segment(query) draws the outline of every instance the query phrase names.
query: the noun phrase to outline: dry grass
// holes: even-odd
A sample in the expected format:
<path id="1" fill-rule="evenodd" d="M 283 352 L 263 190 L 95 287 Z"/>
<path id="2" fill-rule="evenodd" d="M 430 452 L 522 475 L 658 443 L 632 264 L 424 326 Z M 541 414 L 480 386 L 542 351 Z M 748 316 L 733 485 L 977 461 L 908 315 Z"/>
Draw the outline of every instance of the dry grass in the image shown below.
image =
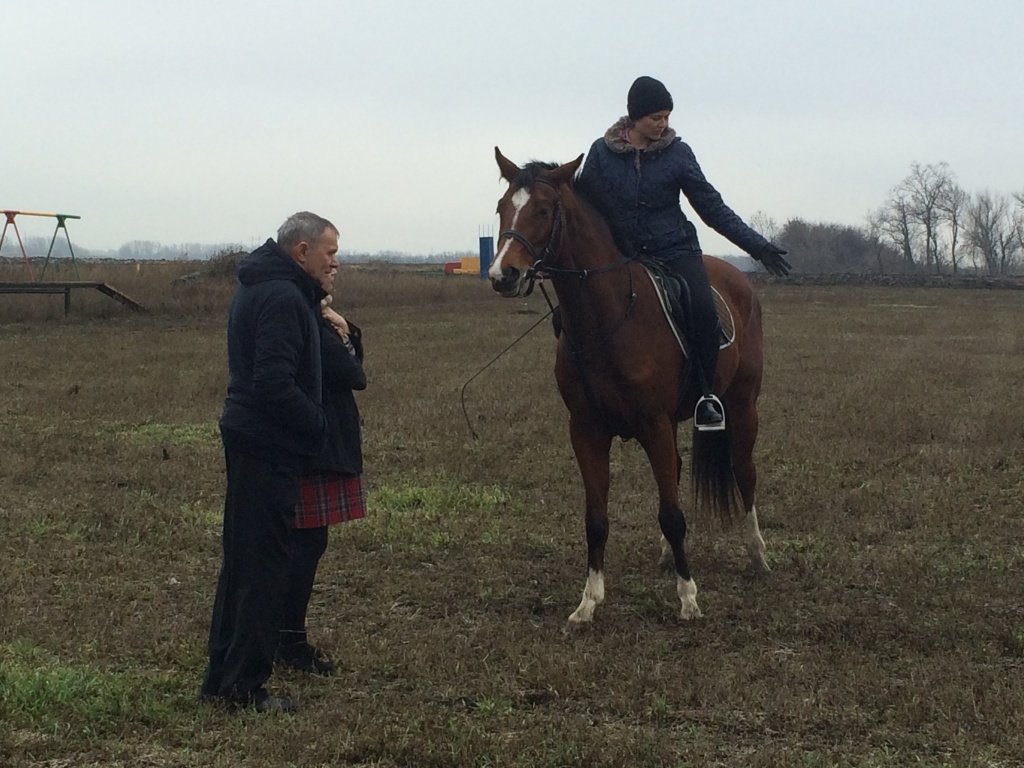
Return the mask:
<path id="1" fill-rule="evenodd" d="M 748 573 L 738 536 L 692 519 L 689 551 L 706 618 L 680 625 L 672 581 L 657 572 L 656 504 L 648 467 L 633 442 L 614 446 L 607 601 L 590 631 L 564 638 L 561 630 L 583 587 L 585 561 L 579 485 L 551 372 L 553 342 L 543 326 L 469 386 L 468 407 L 479 441 L 466 430 L 457 395 L 464 381 L 545 311 L 543 300 L 502 301 L 473 279 L 348 271 L 342 304 L 365 329 L 371 385 L 362 396 L 372 516 L 334 530 L 310 613 L 316 638 L 339 662 L 339 675 L 324 681 L 281 673 L 272 683 L 297 695 L 303 710 L 294 717 L 227 716 L 195 701 L 217 565 L 224 470 L 215 425 L 224 390 L 223 316 L 231 285 L 217 280 L 167 289 L 175 264 L 154 279 L 119 274 L 108 280 L 153 308 L 149 316 L 76 305 L 73 314 L 11 318 L 13 302 L 0 296 L 0 699 L 0 764 L 19 766 L 756 766 L 1024 766 L 1024 620 L 1020 589 L 1024 552 L 1024 412 L 1020 296 L 1017 292 L 762 286 L 769 345 L 759 450 L 761 512 L 773 575 L 760 579 Z"/>

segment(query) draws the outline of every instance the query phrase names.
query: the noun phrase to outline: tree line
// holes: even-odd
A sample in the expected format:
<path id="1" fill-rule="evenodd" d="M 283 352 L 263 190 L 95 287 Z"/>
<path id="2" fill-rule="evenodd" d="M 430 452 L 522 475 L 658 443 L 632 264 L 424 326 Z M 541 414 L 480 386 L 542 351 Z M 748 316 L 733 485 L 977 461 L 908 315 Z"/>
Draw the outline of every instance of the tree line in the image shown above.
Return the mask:
<path id="1" fill-rule="evenodd" d="M 1024 273 L 1024 191 L 1007 196 L 986 190 L 970 194 L 962 188 L 946 163 L 922 165 L 915 163 L 906 177 L 891 190 L 885 203 L 867 215 L 862 227 L 830 223 L 810 223 L 801 218 L 792 218 L 781 227 L 761 211 L 750 218 L 751 226 L 789 251 L 787 257 L 796 271 L 815 273 L 834 272 L 891 274 L 898 273 L 1011 275 Z M 76 256 L 90 258 L 204 260 L 223 252 L 242 250 L 240 245 L 186 243 L 167 245 L 151 241 L 132 241 L 111 252 L 75 247 Z M 376 254 L 345 254 L 354 260 L 411 261 L 438 260 L 463 254 L 415 255 L 384 250 Z M 26 237 L 23 242 L 30 256 L 45 255 L 51 242 L 50 238 Z M 55 238 L 52 256 L 65 259 L 69 254 L 64 238 Z M 4 244 L 2 256 L 19 256 L 16 244 Z"/>
<path id="2" fill-rule="evenodd" d="M 861 227 L 826 223 L 809 223 L 797 217 L 780 227 L 761 212 L 751 218 L 751 225 L 790 252 L 788 258 L 797 271 L 810 272 L 901 273 L 1010 275 L 1024 273 L 1024 191 L 1010 196 L 984 191 L 969 194 L 959 184 L 946 163 L 923 165 L 914 163 L 908 176 L 892 188 L 885 203 L 867 215 L 865 224 Z"/>

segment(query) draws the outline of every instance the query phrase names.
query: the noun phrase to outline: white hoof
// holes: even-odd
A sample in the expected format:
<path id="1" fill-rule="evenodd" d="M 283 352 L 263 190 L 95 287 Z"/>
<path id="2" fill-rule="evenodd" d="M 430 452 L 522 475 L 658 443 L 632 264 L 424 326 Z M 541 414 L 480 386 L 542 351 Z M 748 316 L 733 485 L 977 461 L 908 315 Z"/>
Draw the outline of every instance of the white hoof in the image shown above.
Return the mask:
<path id="1" fill-rule="evenodd" d="M 697 588 L 693 580 L 685 580 L 678 577 L 677 584 L 677 593 L 681 601 L 680 619 L 686 621 L 702 617 L 702 613 L 696 601 Z"/>
<path id="2" fill-rule="evenodd" d="M 680 619 L 686 621 L 696 619 L 702 617 L 702 613 L 695 599 L 691 599 L 691 600 L 683 602 L 680 613 Z"/>
<path id="3" fill-rule="evenodd" d="M 577 609 L 569 616 L 568 623 L 570 627 L 588 624 L 592 621 L 595 609 L 604 599 L 604 588 L 603 573 L 591 570 L 588 575 L 581 601 Z"/>
<path id="4" fill-rule="evenodd" d="M 755 551 L 749 551 L 752 569 L 757 573 L 763 575 L 771 573 L 771 569 L 766 560 L 763 552 Z"/>

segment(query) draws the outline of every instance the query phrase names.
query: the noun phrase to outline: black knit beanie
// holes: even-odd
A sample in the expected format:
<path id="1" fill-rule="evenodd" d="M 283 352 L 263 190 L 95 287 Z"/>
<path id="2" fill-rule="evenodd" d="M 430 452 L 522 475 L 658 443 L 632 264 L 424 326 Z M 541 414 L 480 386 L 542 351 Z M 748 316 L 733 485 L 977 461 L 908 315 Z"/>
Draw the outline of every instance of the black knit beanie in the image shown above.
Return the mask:
<path id="1" fill-rule="evenodd" d="M 641 76 L 636 79 L 630 88 L 627 97 L 627 108 L 629 119 L 635 121 L 647 115 L 660 111 L 673 109 L 673 100 L 665 86 L 658 80 L 648 76 Z"/>

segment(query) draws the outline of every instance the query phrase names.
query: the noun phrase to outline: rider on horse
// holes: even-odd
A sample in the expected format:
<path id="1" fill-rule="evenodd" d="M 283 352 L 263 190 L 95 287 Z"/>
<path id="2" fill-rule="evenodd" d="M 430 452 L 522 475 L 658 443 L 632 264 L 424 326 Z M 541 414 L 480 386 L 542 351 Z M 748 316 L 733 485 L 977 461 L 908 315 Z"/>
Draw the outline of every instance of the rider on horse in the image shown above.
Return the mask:
<path id="1" fill-rule="evenodd" d="M 695 227 L 681 211 L 678 192 L 682 191 L 693 208 L 706 224 L 759 261 L 773 274 L 785 275 L 791 267 L 783 257 L 786 252 L 750 228 L 726 203 L 704 176 L 691 148 L 667 125 L 674 101 L 662 82 L 643 75 L 632 84 L 627 97 L 628 115 L 619 119 L 592 146 L 575 187 L 603 213 L 623 254 L 657 262 L 680 278 L 689 303 L 691 368 L 701 395 L 693 415 L 697 429 L 721 429 L 724 425 L 724 408 L 712 391 L 719 349 L 719 322 Z"/>

